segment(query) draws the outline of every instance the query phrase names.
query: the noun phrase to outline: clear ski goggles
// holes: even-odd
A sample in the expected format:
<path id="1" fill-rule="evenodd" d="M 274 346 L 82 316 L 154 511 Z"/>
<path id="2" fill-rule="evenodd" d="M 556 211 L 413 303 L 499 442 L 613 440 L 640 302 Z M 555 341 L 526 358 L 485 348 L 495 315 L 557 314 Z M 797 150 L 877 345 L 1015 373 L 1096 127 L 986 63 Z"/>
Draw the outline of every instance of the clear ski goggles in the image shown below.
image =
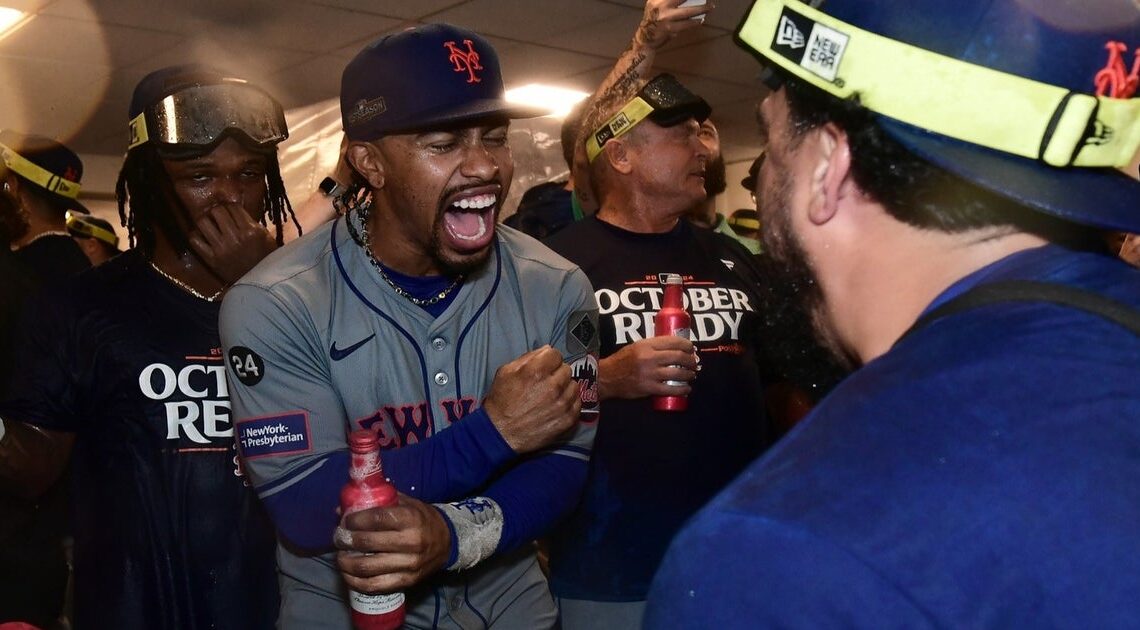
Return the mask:
<path id="1" fill-rule="evenodd" d="M 129 149 L 148 142 L 164 145 L 207 147 L 212 145 L 228 130 L 238 130 L 260 145 L 275 144 L 287 138 L 288 132 L 282 106 L 265 92 L 242 81 L 235 80 L 227 83 L 193 86 L 176 92 L 147 107 L 129 123 L 130 135 Z"/>

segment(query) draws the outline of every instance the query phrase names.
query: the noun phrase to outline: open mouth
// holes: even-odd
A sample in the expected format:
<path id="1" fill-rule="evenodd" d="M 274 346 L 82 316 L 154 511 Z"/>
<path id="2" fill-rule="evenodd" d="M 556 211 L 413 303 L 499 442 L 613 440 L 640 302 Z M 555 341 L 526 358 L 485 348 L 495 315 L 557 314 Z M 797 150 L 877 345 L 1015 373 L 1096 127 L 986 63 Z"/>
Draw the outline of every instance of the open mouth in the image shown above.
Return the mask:
<path id="1" fill-rule="evenodd" d="M 463 195 L 453 201 L 444 213 L 444 225 L 446 234 L 452 248 L 462 252 L 471 252 L 485 248 L 493 238 L 495 214 L 498 204 L 498 195 L 489 191 L 480 193 Z"/>

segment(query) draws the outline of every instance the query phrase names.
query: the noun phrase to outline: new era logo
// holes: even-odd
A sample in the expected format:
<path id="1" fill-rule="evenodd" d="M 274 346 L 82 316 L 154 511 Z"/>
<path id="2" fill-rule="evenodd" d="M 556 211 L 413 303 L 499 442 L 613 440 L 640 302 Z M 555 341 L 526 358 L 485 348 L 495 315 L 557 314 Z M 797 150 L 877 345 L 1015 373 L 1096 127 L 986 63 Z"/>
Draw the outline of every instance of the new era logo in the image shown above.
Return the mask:
<path id="1" fill-rule="evenodd" d="M 787 16 L 781 16 L 777 32 L 776 44 L 787 46 L 794 48 L 802 48 L 805 44 L 805 36 Z"/>
<path id="2" fill-rule="evenodd" d="M 827 81 L 838 83 L 837 78 L 849 38 L 847 34 L 784 7 L 772 43 L 772 50 L 808 71 Z"/>

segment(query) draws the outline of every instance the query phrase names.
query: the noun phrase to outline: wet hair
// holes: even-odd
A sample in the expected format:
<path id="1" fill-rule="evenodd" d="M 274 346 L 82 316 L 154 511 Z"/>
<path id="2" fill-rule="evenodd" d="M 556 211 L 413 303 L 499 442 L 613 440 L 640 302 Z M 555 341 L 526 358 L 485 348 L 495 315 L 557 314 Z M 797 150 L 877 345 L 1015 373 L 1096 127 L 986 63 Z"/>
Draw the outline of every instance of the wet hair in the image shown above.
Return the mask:
<path id="1" fill-rule="evenodd" d="M 829 122 L 836 124 L 847 134 L 852 156 L 851 164 L 852 176 L 861 189 L 881 204 L 894 219 L 916 227 L 952 233 L 991 227 L 1007 227 L 1073 246 L 1086 247 L 1099 240 L 1099 232 L 1030 209 L 1013 200 L 975 185 L 915 155 L 889 136 L 876 121 L 876 114 L 860 104 L 857 96 L 842 101 L 794 77 L 785 76 L 783 83 L 788 104 L 793 148 L 799 144 L 807 132 Z"/>
<path id="2" fill-rule="evenodd" d="M 116 190 L 120 218 L 128 233 L 130 247 L 138 247 L 148 259 L 153 254 L 157 230 L 161 230 L 176 251 L 186 251 L 189 247 L 188 235 L 183 232 L 175 218 L 182 209 L 169 207 L 174 198 L 172 181 L 161 160 L 187 160 L 209 154 L 227 137 L 232 137 L 245 148 L 266 156 L 266 194 L 264 200 L 265 211 L 260 219 L 261 225 L 267 225 L 267 219 L 275 226 L 278 246 L 284 243 L 283 225 L 286 219 L 291 220 L 300 232 L 300 227 L 287 197 L 278 162 L 276 145 L 265 146 L 256 144 L 244 134 L 237 132 L 228 132 L 207 148 L 176 147 L 160 151 L 153 143 L 145 143 L 129 151 L 117 181 Z"/>

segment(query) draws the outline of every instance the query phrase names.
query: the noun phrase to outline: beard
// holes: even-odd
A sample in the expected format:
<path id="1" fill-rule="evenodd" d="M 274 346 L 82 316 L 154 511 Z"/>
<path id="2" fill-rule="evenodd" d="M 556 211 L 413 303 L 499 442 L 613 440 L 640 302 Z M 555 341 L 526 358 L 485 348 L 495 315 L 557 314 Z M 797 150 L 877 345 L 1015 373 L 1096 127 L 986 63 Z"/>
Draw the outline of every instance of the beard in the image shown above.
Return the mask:
<path id="1" fill-rule="evenodd" d="M 758 258 L 762 271 L 761 293 L 765 306 L 762 321 L 767 348 L 766 357 L 782 376 L 803 388 L 813 399 L 818 400 L 840 381 L 856 364 L 843 348 L 828 321 L 824 297 L 817 275 L 801 243 L 792 229 L 788 210 L 792 186 L 790 173 L 774 173 L 772 179 L 778 182 L 772 191 L 765 191 L 761 209 L 764 215 L 763 239 L 766 252 Z"/>
<path id="2" fill-rule="evenodd" d="M 719 155 L 707 161 L 704 178 L 705 179 L 704 186 L 707 197 L 710 198 L 722 193 L 727 189 L 726 174 L 726 168 L 724 160 L 722 156 Z"/>
<path id="3" fill-rule="evenodd" d="M 0 192 L 0 241 L 0 246 L 6 247 L 11 243 L 18 241 L 26 235 L 30 227 L 26 216 L 15 200 L 6 193 Z"/>
<path id="4" fill-rule="evenodd" d="M 441 275 L 454 277 L 461 275 L 467 276 L 487 265 L 492 247 L 487 247 L 477 252 L 457 255 L 448 253 L 442 245 L 439 235 L 441 230 L 445 229 L 441 215 L 433 225 L 432 237 L 429 243 L 428 252 L 440 271 Z"/>

